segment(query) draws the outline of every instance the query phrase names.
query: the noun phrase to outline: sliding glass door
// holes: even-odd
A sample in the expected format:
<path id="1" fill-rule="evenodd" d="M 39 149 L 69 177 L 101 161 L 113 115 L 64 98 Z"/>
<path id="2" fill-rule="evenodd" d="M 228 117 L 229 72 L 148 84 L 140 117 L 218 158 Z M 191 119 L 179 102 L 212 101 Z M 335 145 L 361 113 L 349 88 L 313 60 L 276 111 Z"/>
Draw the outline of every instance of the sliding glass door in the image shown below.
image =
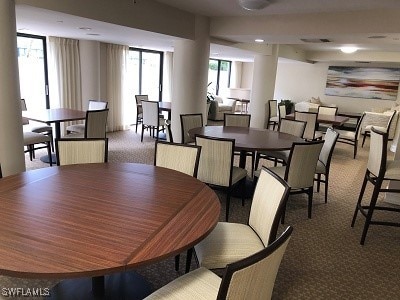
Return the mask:
<path id="1" fill-rule="evenodd" d="M 227 96 L 229 91 L 230 79 L 231 67 L 231 63 L 230 61 L 211 59 L 209 61 L 208 84 L 209 82 L 208 91 L 216 95 Z"/>
<path id="2" fill-rule="evenodd" d="M 25 99 L 28 109 L 49 108 L 48 78 L 47 63 L 46 38 L 42 36 L 38 36 L 22 34 L 17 34 L 17 47 L 19 72 L 20 88 L 21 98 Z"/>

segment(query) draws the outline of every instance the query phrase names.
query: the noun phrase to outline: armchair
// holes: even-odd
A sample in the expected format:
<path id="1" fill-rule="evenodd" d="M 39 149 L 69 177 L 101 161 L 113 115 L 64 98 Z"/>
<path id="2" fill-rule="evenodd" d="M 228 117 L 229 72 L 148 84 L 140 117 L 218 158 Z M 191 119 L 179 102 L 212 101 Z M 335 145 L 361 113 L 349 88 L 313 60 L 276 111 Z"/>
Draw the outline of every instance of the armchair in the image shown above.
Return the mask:
<path id="1" fill-rule="evenodd" d="M 212 120 L 224 120 L 224 114 L 227 113 L 234 113 L 235 111 L 236 105 L 236 101 L 237 100 L 224 98 L 217 96 L 211 101 L 210 107 L 209 114 L 208 118 Z"/>

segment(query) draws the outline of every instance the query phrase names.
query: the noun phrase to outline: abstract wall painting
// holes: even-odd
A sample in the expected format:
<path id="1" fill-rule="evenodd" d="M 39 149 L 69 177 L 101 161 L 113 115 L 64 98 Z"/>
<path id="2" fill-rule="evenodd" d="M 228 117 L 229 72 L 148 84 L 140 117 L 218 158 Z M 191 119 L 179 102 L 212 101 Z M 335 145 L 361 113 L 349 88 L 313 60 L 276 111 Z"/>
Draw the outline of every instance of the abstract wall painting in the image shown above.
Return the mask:
<path id="1" fill-rule="evenodd" d="M 397 97 L 400 77 L 400 68 L 376 68 L 354 67 L 330 66 L 328 70 L 325 94 L 331 96 L 347 97 L 371 99 L 390 100 L 396 101 Z"/>

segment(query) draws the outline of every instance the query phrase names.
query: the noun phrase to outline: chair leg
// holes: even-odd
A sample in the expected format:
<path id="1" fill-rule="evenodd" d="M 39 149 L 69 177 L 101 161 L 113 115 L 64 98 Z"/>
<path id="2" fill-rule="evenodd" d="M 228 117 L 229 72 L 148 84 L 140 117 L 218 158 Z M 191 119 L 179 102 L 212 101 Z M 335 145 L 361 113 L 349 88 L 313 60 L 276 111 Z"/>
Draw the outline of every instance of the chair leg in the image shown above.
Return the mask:
<path id="1" fill-rule="evenodd" d="M 193 254 L 193 249 L 195 248 L 191 248 L 187 250 L 186 264 L 185 273 L 188 273 L 190 270 L 191 262 Z"/>
<path id="2" fill-rule="evenodd" d="M 178 271 L 179 271 L 180 254 L 179 254 L 175 256 L 175 270 Z"/>
<path id="3" fill-rule="evenodd" d="M 320 190 L 321 176 L 321 175 L 322 174 L 317 174 L 317 181 L 316 179 L 317 183 L 317 191 L 319 194 Z"/>
<path id="4" fill-rule="evenodd" d="M 351 223 L 351 227 L 354 227 L 355 221 L 357 217 L 358 212 L 360 208 L 361 203 L 365 190 L 367 182 L 367 177 L 368 171 L 367 171 L 364 177 L 364 181 L 363 181 L 359 196 L 354 213 L 353 218 Z"/>
<path id="5" fill-rule="evenodd" d="M 362 146 L 363 148 L 366 138 L 366 133 L 364 133 L 363 136 Z"/>
<path id="6" fill-rule="evenodd" d="M 252 152 L 251 159 L 252 163 L 251 170 L 251 178 L 253 178 L 255 167 L 254 169 L 255 163 L 255 152 Z"/>
<path id="7" fill-rule="evenodd" d="M 354 158 L 353 156 L 354 160 L 356 158 L 358 142 L 355 142 L 354 147 Z"/>
<path id="8" fill-rule="evenodd" d="M 240 181 L 242 181 L 240 185 L 241 185 L 242 206 L 244 206 L 245 201 L 246 189 L 246 176 L 245 178 Z"/>
<path id="9" fill-rule="evenodd" d="M 137 133 L 138 123 L 138 121 L 136 121 L 135 132 L 136 133 Z"/>
<path id="10" fill-rule="evenodd" d="M 374 190 L 372 195 L 365 222 L 360 243 L 362 245 L 364 245 L 366 237 L 369 227 L 372 217 L 376 204 L 378 198 L 379 192 L 382 183 L 381 179 L 378 183 L 378 180 L 375 184 Z"/>
<path id="11" fill-rule="evenodd" d="M 231 188 L 229 188 L 227 193 L 226 204 L 226 219 L 225 217 L 226 222 L 228 222 L 229 214 L 230 203 L 231 193 Z"/>
<path id="12" fill-rule="evenodd" d="M 307 193 L 308 193 L 308 218 L 310 219 L 312 215 L 312 208 L 313 192 L 313 187 L 309 188 L 309 189 Z"/>
<path id="13" fill-rule="evenodd" d="M 327 203 L 328 192 L 328 188 L 329 184 L 328 186 L 329 178 L 329 173 L 328 173 L 324 175 L 325 177 L 325 183 L 324 181 L 325 187 L 325 203 Z"/>
<path id="14" fill-rule="evenodd" d="M 258 168 L 260 158 L 260 154 L 257 152 L 255 156 L 255 159 L 254 170 L 257 170 Z"/>
<path id="15" fill-rule="evenodd" d="M 141 139 L 141 142 L 143 142 L 144 126 L 145 127 L 142 123 Z"/>

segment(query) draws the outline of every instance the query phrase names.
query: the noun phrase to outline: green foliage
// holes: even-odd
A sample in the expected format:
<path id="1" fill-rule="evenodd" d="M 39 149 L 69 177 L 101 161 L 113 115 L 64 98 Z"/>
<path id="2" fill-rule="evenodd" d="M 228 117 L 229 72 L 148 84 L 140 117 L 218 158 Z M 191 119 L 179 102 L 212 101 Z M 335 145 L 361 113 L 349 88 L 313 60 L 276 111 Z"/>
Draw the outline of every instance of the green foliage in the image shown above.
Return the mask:
<path id="1" fill-rule="evenodd" d="M 284 104 L 286 109 L 286 113 L 289 114 L 293 112 L 294 104 L 295 103 L 288 99 L 281 99 L 280 104 Z"/>

